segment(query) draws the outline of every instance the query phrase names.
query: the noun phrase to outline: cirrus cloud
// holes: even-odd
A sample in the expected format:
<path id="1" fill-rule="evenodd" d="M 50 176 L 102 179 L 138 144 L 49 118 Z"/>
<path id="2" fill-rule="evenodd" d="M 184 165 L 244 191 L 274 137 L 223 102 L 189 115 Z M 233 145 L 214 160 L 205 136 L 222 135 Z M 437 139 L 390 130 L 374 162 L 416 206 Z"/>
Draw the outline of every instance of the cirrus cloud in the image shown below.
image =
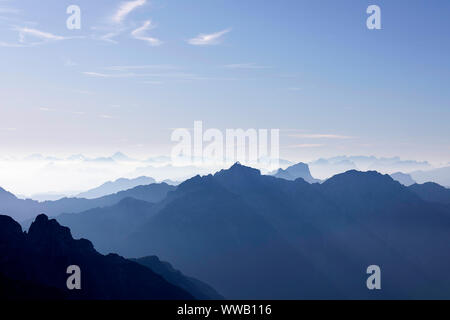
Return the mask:
<path id="1" fill-rule="evenodd" d="M 317 139 L 351 139 L 354 137 L 341 135 L 333 134 L 291 134 L 287 136 L 298 138 Z"/>
<path id="2" fill-rule="evenodd" d="M 188 40 L 188 43 L 192 45 L 212 45 L 219 44 L 222 36 L 230 32 L 231 28 L 214 33 L 210 34 L 200 34 L 196 37 Z"/>
<path id="3" fill-rule="evenodd" d="M 146 4 L 146 0 L 137 0 L 133 1 L 123 2 L 119 7 L 115 14 L 114 14 L 112 18 L 113 22 L 117 23 L 121 23 L 127 16 L 129 14 L 134 10 L 137 8 Z"/>
<path id="4" fill-rule="evenodd" d="M 146 20 L 142 26 L 136 29 L 131 32 L 132 37 L 138 40 L 141 40 L 146 42 L 152 46 L 158 46 L 162 44 L 162 43 L 163 42 L 156 38 L 150 37 L 146 35 L 146 31 L 153 29 L 155 27 L 152 23 L 151 20 Z"/>

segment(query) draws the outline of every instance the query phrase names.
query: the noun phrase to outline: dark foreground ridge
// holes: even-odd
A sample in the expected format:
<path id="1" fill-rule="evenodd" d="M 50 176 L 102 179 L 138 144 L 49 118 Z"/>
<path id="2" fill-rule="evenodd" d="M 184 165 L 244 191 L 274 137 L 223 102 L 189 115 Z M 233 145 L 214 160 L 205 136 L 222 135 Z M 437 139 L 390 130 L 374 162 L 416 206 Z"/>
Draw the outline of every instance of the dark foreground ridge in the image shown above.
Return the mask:
<path id="1" fill-rule="evenodd" d="M 165 299 L 178 300 L 193 299 L 193 296 L 186 291 L 168 282 L 162 277 L 146 267 L 113 254 L 105 256 L 97 252 L 90 241 L 84 239 L 74 240 L 71 235 L 69 228 L 60 226 L 56 220 L 50 220 L 44 215 L 39 215 L 31 226 L 28 234 L 23 232 L 19 224 L 7 216 L 0 216 L 0 299 L 118 299 L 122 300 L 135 299 L 147 299 L 156 300 Z M 65 272 L 70 265 L 78 265 L 81 270 L 81 290 L 67 290 L 66 280 L 70 275 Z"/>

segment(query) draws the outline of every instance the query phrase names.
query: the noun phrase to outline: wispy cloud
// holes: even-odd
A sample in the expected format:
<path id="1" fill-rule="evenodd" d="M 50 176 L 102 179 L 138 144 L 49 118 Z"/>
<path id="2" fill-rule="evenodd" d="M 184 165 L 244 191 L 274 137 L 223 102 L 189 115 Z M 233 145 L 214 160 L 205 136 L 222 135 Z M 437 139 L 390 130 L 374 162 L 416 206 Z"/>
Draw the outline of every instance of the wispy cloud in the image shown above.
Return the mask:
<path id="1" fill-rule="evenodd" d="M 86 113 L 82 111 L 71 111 L 70 113 L 74 115 L 85 115 Z"/>
<path id="2" fill-rule="evenodd" d="M 117 71 L 137 70 L 164 69 L 169 70 L 178 69 L 178 67 L 171 65 L 126 65 L 122 66 L 115 66 L 105 67 L 104 69 L 108 70 Z"/>
<path id="3" fill-rule="evenodd" d="M 137 75 L 133 73 L 119 74 L 110 74 L 95 72 L 82 72 L 83 74 L 91 77 L 104 78 L 124 78 L 136 76 Z"/>
<path id="4" fill-rule="evenodd" d="M 156 38 L 150 37 L 146 35 L 145 36 L 146 31 L 150 30 L 154 28 L 154 26 L 151 21 L 152 20 L 146 20 L 142 26 L 132 31 L 131 34 L 135 39 L 144 41 L 151 45 L 152 46 L 158 46 L 162 44 L 162 43 L 163 42 Z"/>
<path id="5" fill-rule="evenodd" d="M 81 73 L 90 77 L 107 79 L 110 78 L 138 78 L 142 79 L 140 83 L 155 84 L 161 84 L 163 79 L 168 80 L 168 79 L 176 81 L 198 81 L 203 80 L 207 81 L 218 80 L 220 81 L 225 80 L 238 80 L 235 78 L 220 78 L 208 77 L 200 75 L 194 73 L 178 72 L 167 72 L 163 70 L 159 72 L 150 73 L 146 72 L 125 72 L 127 71 L 145 69 L 150 69 L 152 66 L 118 66 L 114 67 L 110 67 L 104 68 L 109 70 L 111 72 L 107 72 L 87 71 Z M 156 68 L 158 67 L 154 66 Z"/>
<path id="6" fill-rule="evenodd" d="M 113 16 L 112 18 L 113 22 L 117 23 L 121 23 L 127 16 L 129 14 L 134 10 L 137 8 L 146 4 L 146 0 L 137 0 L 133 1 L 130 1 L 121 3 L 121 4 L 116 12 Z"/>
<path id="7" fill-rule="evenodd" d="M 75 93 L 79 94 L 90 95 L 94 93 L 91 91 L 85 90 L 73 89 L 72 92 Z"/>
<path id="8" fill-rule="evenodd" d="M 112 119 L 115 117 L 107 114 L 102 114 L 98 116 L 101 118 L 106 119 Z"/>
<path id="9" fill-rule="evenodd" d="M 98 39 L 103 41 L 111 43 L 116 44 L 119 42 L 117 41 L 112 39 L 115 37 L 121 34 L 119 33 L 121 32 L 110 32 L 108 33 L 107 33 L 98 37 Z"/>
<path id="10" fill-rule="evenodd" d="M 91 77 L 102 78 L 133 78 L 131 77 L 140 78 L 168 78 L 188 80 L 199 80 L 204 78 L 195 74 L 187 73 L 176 72 L 160 73 L 135 73 L 131 72 L 127 73 L 111 73 L 93 72 L 89 71 L 87 72 L 82 72 L 83 74 Z"/>
<path id="11" fill-rule="evenodd" d="M 16 43 L 0 42 L 0 47 L 17 48 L 21 48 L 29 46 L 27 45 Z"/>
<path id="12" fill-rule="evenodd" d="M 21 43 L 25 42 L 25 38 L 27 35 L 44 40 L 51 41 L 55 41 L 67 39 L 65 37 L 57 35 L 47 32 L 31 28 L 24 27 L 22 28 L 16 28 L 16 29 L 19 33 L 19 40 Z"/>
<path id="13" fill-rule="evenodd" d="M 315 148 L 325 146 L 322 144 L 293 144 L 295 145 L 290 145 L 285 148 Z"/>
<path id="14" fill-rule="evenodd" d="M 21 11 L 15 8 L 4 6 L 0 6 L 0 14 L 16 14 L 20 12 Z"/>
<path id="15" fill-rule="evenodd" d="M 242 63 L 240 64 L 233 64 L 225 65 L 224 68 L 233 69 L 267 69 L 272 67 L 266 66 L 258 65 L 255 63 Z"/>
<path id="16" fill-rule="evenodd" d="M 333 134 L 292 134 L 287 136 L 298 138 L 318 139 L 352 139 L 353 137 L 341 135 Z"/>
<path id="17" fill-rule="evenodd" d="M 222 36 L 230 32 L 231 31 L 230 27 L 229 29 L 225 29 L 225 30 L 210 34 L 201 34 L 194 38 L 188 40 L 188 43 L 192 45 L 212 45 L 219 44 Z"/>
<path id="18" fill-rule="evenodd" d="M 144 81 L 141 83 L 145 84 L 154 85 L 160 85 L 164 83 L 161 81 Z"/>
<path id="19" fill-rule="evenodd" d="M 0 14 L 16 14 L 20 13 L 21 10 L 18 9 L 10 5 L 11 1 L 12 2 L 14 1 L 4 0 L 0 0 Z"/>
<path id="20" fill-rule="evenodd" d="M 83 38 L 82 36 L 72 37 L 66 37 L 33 28 L 25 27 L 13 27 L 12 30 L 18 32 L 19 38 L 17 43 L 4 42 L 0 42 L 0 47 L 8 47 L 15 48 L 26 47 L 30 47 L 40 45 L 49 42 L 59 41 L 63 40 L 79 38 Z M 32 40 L 27 39 L 31 38 Z"/>

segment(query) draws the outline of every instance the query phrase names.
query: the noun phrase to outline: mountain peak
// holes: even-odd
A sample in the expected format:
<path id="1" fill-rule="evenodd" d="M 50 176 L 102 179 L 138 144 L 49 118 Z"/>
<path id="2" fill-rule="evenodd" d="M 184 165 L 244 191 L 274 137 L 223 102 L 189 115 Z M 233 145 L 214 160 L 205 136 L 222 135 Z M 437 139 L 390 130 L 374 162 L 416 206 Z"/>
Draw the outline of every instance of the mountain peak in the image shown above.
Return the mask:
<path id="1" fill-rule="evenodd" d="M 221 176 L 219 175 L 231 174 L 235 175 L 236 174 L 248 176 L 260 176 L 261 174 L 260 170 L 253 168 L 240 164 L 240 162 L 236 162 L 236 163 L 232 165 L 229 169 L 224 169 L 215 174 Z"/>
<path id="2" fill-rule="evenodd" d="M 28 233 L 30 237 L 35 239 L 44 238 L 50 235 L 58 236 L 58 239 L 68 241 L 73 240 L 72 236 L 69 228 L 61 226 L 55 219 L 49 219 L 47 215 L 41 214 L 36 217 L 34 222 L 31 225 Z"/>
<path id="3" fill-rule="evenodd" d="M 0 199 L 2 200 L 6 200 L 11 199 L 9 200 L 17 199 L 17 197 L 15 195 L 8 191 L 0 187 Z"/>
<path id="4" fill-rule="evenodd" d="M 8 242 L 17 237 L 18 236 L 22 235 L 22 229 L 19 223 L 17 223 L 14 219 L 9 216 L 4 215 L 0 215 L 0 243 L 4 242 Z"/>
<path id="5" fill-rule="evenodd" d="M 355 170 L 351 170 L 344 173 L 338 174 L 325 181 L 323 185 L 326 189 L 330 188 L 336 190 L 353 190 L 353 192 L 360 193 L 376 190 L 380 192 L 392 192 L 401 191 L 404 187 L 399 183 L 386 174 L 382 174 L 376 171 L 366 171 L 364 172 Z"/>
<path id="6" fill-rule="evenodd" d="M 444 187 L 438 184 L 432 182 L 428 182 L 423 184 L 414 184 L 408 187 L 412 191 L 425 201 L 441 203 L 446 204 L 450 204 L 450 189 Z"/>
<path id="7" fill-rule="evenodd" d="M 313 183 L 320 182 L 319 180 L 313 178 L 310 172 L 309 165 L 301 162 L 296 164 L 295 164 L 285 169 L 285 170 L 280 168 L 275 174 L 274 176 L 278 178 L 280 178 L 288 180 L 296 180 L 300 178 L 304 180 L 309 183 Z"/>
<path id="8" fill-rule="evenodd" d="M 35 220 L 31 225 L 28 232 L 29 239 L 37 246 L 41 248 L 50 248 L 54 252 L 61 252 L 65 251 L 69 248 L 76 250 L 80 250 L 93 251 L 94 249 L 93 244 L 88 240 L 84 239 L 76 240 L 72 237 L 70 229 L 64 226 L 62 226 L 54 219 L 50 219 L 44 214 L 37 216 Z"/>
<path id="9" fill-rule="evenodd" d="M 48 216 L 44 214 L 42 214 L 38 215 L 35 219 L 35 223 L 40 224 L 42 224 L 48 222 L 49 220 Z"/>
<path id="10" fill-rule="evenodd" d="M 410 174 L 406 174 L 401 172 L 397 172 L 390 175 L 393 179 L 406 186 L 410 186 L 416 183 L 412 178 Z"/>
<path id="11" fill-rule="evenodd" d="M 388 175 L 384 175 L 376 171 L 366 171 L 350 170 L 343 173 L 337 174 L 329 179 L 324 183 L 341 182 L 345 182 L 358 181 L 365 182 L 378 181 L 393 182 L 394 180 Z"/>
<path id="12" fill-rule="evenodd" d="M 128 161 L 132 160 L 132 159 L 128 157 L 128 156 L 121 152 L 118 152 L 114 153 L 111 157 L 113 160 L 118 161 Z"/>

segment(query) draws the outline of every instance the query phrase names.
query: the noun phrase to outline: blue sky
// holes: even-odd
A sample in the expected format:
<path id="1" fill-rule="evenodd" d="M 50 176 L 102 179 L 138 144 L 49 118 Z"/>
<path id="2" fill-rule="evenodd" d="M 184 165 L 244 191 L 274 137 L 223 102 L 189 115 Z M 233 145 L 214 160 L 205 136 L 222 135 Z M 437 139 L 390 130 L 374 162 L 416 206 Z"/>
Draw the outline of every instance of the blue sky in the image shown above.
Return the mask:
<path id="1" fill-rule="evenodd" d="M 168 154 L 172 145 L 170 135 L 173 128 L 193 126 L 194 120 L 202 120 L 206 128 L 281 128 L 281 157 L 306 161 L 321 157 L 358 154 L 382 156 L 391 156 L 442 163 L 450 162 L 450 86 L 449 1 L 349 1 L 308 1 L 158 0 L 150 1 L 74 0 L 68 1 L 0 0 L 0 149 L 2 155 L 41 153 L 48 154 L 105 154 L 119 150 L 134 155 Z M 366 9 L 371 3 L 381 7 L 382 30 L 368 30 Z M 81 30 L 68 30 L 66 8 L 74 3 L 81 8 Z"/>

